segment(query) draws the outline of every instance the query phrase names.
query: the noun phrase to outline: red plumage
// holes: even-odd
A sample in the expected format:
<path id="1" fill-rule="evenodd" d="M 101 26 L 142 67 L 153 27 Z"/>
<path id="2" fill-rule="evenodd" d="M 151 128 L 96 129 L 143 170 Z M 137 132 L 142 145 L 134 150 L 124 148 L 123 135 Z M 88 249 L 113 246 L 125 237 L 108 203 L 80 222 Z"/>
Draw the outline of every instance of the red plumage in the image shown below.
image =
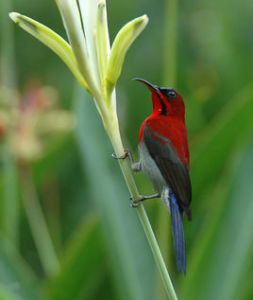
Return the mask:
<path id="1" fill-rule="evenodd" d="M 185 107 L 182 97 L 175 90 L 156 86 L 143 79 L 137 79 L 148 87 L 151 92 L 153 108 L 153 113 L 143 123 L 140 130 L 138 148 L 139 150 L 140 162 L 134 165 L 134 170 L 143 171 L 153 184 L 154 188 L 162 199 L 166 207 L 171 212 L 172 228 L 177 264 L 179 271 L 186 272 L 186 260 L 183 221 L 183 213 L 185 213 L 188 219 L 191 220 L 191 213 L 190 206 L 192 193 L 189 172 L 189 154 L 187 138 L 187 132 L 185 124 Z M 142 197 L 141 200 L 151 198 L 149 197 Z"/>
<path id="2" fill-rule="evenodd" d="M 165 189 L 169 189 L 175 194 L 177 202 L 181 210 L 186 213 L 189 220 L 191 219 L 190 202 L 191 204 L 191 184 L 189 174 L 189 154 L 187 138 L 187 132 L 185 124 L 185 106 L 182 98 L 178 92 L 170 88 L 165 88 L 156 86 L 143 79 L 137 79 L 145 84 L 151 92 L 152 103 L 153 107 L 153 113 L 143 123 L 140 130 L 139 141 L 140 164 L 143 171 L 153 183 L 155 189 L 162 195 Z"/>
<path id="3" fill-rule="evenodd" d="M 139 144 L 141 140 L 143 135 L 143 131 L 145 126 L 151 127 L 155 132 L 159 132 L 163 136 L 169 139 L 176 151 L 182 163 L 186 165 L 189 170 L 189 154 L 187 138 L 187 132 L 185 124 L 185 108 L 184 103 L 181 96 L 176 92 L 177 96 L 177 102 L 171 103 L 166 100 L 164 95 L 160 91 L 158 94 L 151 89 L 151 94 L 153 107 L 153 111 L 152 115 L 145 119 L 141 127 L 139 137 Z M 168 115 L 161 115 L 162 109 L 161 99 L 165 104 L 167 108 Z M 152 136 L 156 139 L 162 143 L 166 143 L 156 136 Z"/>

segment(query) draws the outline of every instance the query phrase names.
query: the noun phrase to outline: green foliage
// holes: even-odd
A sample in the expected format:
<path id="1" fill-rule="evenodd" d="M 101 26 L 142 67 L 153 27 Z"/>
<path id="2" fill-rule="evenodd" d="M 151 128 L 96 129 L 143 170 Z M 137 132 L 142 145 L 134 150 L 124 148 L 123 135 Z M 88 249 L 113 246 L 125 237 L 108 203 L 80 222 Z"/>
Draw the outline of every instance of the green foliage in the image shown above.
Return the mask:
<path id="1" fill-rule="evenodd" d="M 242 299 L 241 295 L 247 291 L 247 286 L 242 284 L 247 277 L 248 265 L 252 258 L 253 235 L 250 229 L 253 225 L 253 220 L 252 216 L 253 206 L 251 194 L 252 190 L 251 185 L 251 171 L 253 167 L 252 152 L 252 141 L 245 150 L 247 151 L 242 151 L 243 156 L 224 176 L 232 177 L 232 180 L 226 180 L 226 183 L 230 183 L 231 189 L 225 193 L 221 190 L 217 193 L 213 195 L 217 198 L 214 202 L 219 208 L 215 215 L 212 211 L 212 220 L 209 219 L 204 226 L 202 235 L 199 239 L 195 247 L 195 251 L 191 253 L 192 262 L 189 266 L 189 275 L 182 285 L 183 295 L 183 299 Z M 221 206 L 217 203 L 217 199 L 224 202 Z M 215 216 L 219 213 L 218 218 Z"/>
<path id="2" fill-rule="evenodd" d="M 168 265 L 180 299 L 200 300 L 205 299 L 252 299 L 253 257 L 252 253 L 253 239 L 252 175 L 253 102 L 252 69 L 252 17 L 250 13 L 251 1 L 246 0 L 243 5 L 237 1 L 199 1 L 166 4 L 142 1 L 111 1 L 108 8 L 110 32 L 116 32 L 130 17 L 144 13 L 149 16 L 150 24 L 133 46 L 126 58 L 123 74 L 118 85 L 118 109 L 121 131 L 125 139 L 125 146 L 137 154 L 138 126 L 150 112 L 151 106 L 148 93 L 130 80 L 134 77 L 142 77 L 160 85 L 171 85 L 167 78 L 176 84 L 186 103 L 186 114 L 191 154 L 191 174 L 193 186 L 193 219 L 191 223 L 185 221 L 187 252 L 187 273 L 184 277 L 177 273 L 173 251 L 169 249 Z M 129 207 L 129 196 L 116 161 L 111 158 L 112 148 L 106 136 L 99 118 L 88 95 L 78 90 L 73 94 L 72 75 L 56 57 L 42 45 L 20 30 L 15 29 L 15 39 L 11 35 L 13 26 L 8 19 L 9 10 L 16 10 L 33 17 L 48 25 L 63 36 L 63 28 L 52 1 L 37 1 L 35 5 L 26 0 L 14 1 L 12 9 L 9 0 L 4 0 L 8 5 L 0 7 L 2 19 L 0 48 L 2 60 L 1 74 L 7 74 L 2 68 L 7 65 L 12 66 L 16 59 L 17 68 L 9 67 L 19 80 L 18 88 L 21 92 L 26 89 L 26 82 L 31 79 L 38 79 L 45 85 L 51 85 L 57 88 L 63 107 L 73 111 L 78 120 L 77 131 L 62 138 L 54 137 L 39 160 L 29 163 L 34 177 L 33 183 L 60 265 L 59 273 L 50 276 L 45 273 L 32 237 L 30 224 L 25 213 L 21 195 L 25 195 L 21 179 L 20 165 L 10 159 L 6 150 L 6 140 L 1 135 L 0 194 L 1 235 L 0 244 L 0 299 L 9 300 L 50 299 L 90 299 L 137 299 L 165 299 L 158 290 L 153 258 L 134 209 Z M 0 100 L 6 96 L 6 86 L 15 88 L 15 78 L 9 75 L 0 77 Z M 164 222 L 157 220 L 157 204 L 152 200 L 145 204 L 155 229 Z M 143 194 L 153 191 L 143 175 L 137 175 L 136 180 Z M 173 21 L 167 17 L 169 7 L 178 12 Z M 15 59 L 10 57 L 15 40 Z M 169 47 L 174 40 L 178 42 L 177 47 Z M 68 51 L 66 44 L 61 50 Z M 180 25 L 174 27 L 176 19 Z M 163 28 L 169 24 L 174 28 Z M 100 69 L 104 62 L 100 61 Z"/>
<path id="3" fill-rule="evenodd" d="M 71 239 L 66 246 L 66 250 L 62 256 L 62 268 L 60 273 L 49 281 L 48 288 L 49 298 L 62 300 L 67 299 L 88 299 L 95 294 L 96 289 L 104 278 L 105 266 L 105 254 L 103 245 L 103 241 L 98 224 L 97 217 L 91 216 L 81 224 L 79 226 Z M 70 274 L 74 274 L 74 276 L 70 276 Z"/>
<path id="4" fill-rule="evenodd" d="M 110 161 L 111 153 L 111 147 L 108 139 L 105 135 L 104 130 L 100 121 L 98 123 L 98 115 L 88 96 L 90 95 L 78 92 L 76 96 L 75 109 L 78 117 L 77 138 L 79 144 L 85 172 L 88 177 L 88 182 L 91 190 L 90 195 L 94 199 L 96 207 L 101 218 L 112 274 L 115 281 L 115 288 L 117 291 L 120 299 L 152 299 L 154 290 L 152 283 L 153 281 L 154 267 L 149 247 L 139 223 L 136 213 L 129 207 L 129 197 L 127 189 L 120 175 L 119 169 L 117 165 L 117 161 Z M 96 131 L 96 135 L 91 132 L 90 128 Z"/>
<path id="5" fill-rule="evenodd" d="M 38 283 L 34 275 L 30 269 L 26 264 L 22 258 L 10 244 L 3 238 L 1 238 L 0 243 L 0 283 L 0 295 L 1 299 L 7 300 L 30 299 L 41 299 L 40 293 L 38 289 L 39 288 Z"/>

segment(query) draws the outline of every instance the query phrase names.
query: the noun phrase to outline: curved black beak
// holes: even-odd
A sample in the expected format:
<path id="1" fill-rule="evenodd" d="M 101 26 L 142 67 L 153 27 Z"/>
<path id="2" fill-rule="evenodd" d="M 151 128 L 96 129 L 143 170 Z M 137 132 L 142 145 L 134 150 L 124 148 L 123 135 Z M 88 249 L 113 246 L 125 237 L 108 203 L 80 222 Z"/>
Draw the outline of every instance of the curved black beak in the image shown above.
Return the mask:
<path id="1" fill-rule="evenodd" d="M 140 82 L 141 82 L 146 85 L 149 89 L 154 91 L 157 92 L 158 92 L 158 88 L 157 86 L 152 84 L 146 80 L 141 78 L 134 78 L 132 79 Z"/>

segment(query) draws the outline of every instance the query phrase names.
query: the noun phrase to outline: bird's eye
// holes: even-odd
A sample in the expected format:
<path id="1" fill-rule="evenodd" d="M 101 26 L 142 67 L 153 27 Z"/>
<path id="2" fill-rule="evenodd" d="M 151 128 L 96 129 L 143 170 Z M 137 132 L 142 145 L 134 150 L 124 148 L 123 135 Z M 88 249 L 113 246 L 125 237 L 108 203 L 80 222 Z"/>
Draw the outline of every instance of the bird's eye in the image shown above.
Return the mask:
<path id="1" fill-rule="evenodd" d="M 177 98 L 177 93 L 171 88 L 166 88 L 163 87 L 159 88 L 163 95 L 169 98 Z"/>
<path id="2" fill-rule="evenodd" d="M 168 96 L 168 97 L 172 98 L 176 98 L 177 96 L 176 92 L 172 90 L 168 90 L 167 94 Z"/>

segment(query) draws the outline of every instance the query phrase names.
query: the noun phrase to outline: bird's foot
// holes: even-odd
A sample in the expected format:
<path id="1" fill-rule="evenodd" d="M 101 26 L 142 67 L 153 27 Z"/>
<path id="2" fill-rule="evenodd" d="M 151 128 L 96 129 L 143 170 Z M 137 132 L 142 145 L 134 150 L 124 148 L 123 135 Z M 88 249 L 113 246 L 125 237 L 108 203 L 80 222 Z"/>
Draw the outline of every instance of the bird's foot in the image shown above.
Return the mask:
<path id="1" fill-rule="evenodd" d="M 138 199 L 134 200 L 132 196 L 131 198 L 130 196 L 131 202 L 130 206 L 134 208 L 135 208 L 136 206 L 137 208 L 140 203 L 141 202 L 142 202 L 149 199 L 159 198 L 160 196 L 160 194 L 158 193 L 155 194 L 147 196 L 140 195 L 139 194 Z"/>
<path id="2" fill-rule="evenodd" d="M 121 156 L 117 156 L 115 152 L 113 154 L 112 152 L 112 157 L 116 159 L 124 159 L 128 157 L 129 155 L 129 150 L 128 149 L 124 149 L 124 154 Z"/>
<path id="3" fill-rule="evenodd" d="M 141 202 L 145 200 L 145 197 L 141 195 L 139 195 L 138 199 L 134 200 L 133 197 L 130 197 L 131 202 L 130 207 L 135 208 L 139 206 L 140 202 Z"/>
<path id="4" fill-rule="evenodd" d="M 124 149 L 124 154 L 121 156 L 117 156 L 115 152 L 114 154 L 113 152 L 112 157 L 116 159 L 121 159 L 123 160 L 128 157 L 130 161 L 131 167 L 134 172 L 136 172 L 136 173 L 141 171 L 141 166 L 140 162 L 134 162 L 134 161 L 133 157 L 131 153 L 128 149 Z"/>

